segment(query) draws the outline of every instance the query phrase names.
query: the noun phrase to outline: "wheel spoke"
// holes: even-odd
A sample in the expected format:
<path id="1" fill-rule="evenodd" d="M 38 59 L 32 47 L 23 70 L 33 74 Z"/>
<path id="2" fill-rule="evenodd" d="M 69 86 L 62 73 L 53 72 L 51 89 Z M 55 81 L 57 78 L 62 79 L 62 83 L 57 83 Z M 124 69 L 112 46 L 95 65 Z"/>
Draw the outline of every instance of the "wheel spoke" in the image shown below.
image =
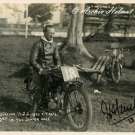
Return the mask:
<path id="1" fill-rule="evenodd" d="M 71 113 L 68 114 L 69 117 L 73 124 L 78 128 L 82 128 L 85 124 L 87 120 L 88 111 L 87 108 L 88 110 L 86 103 L 86 101 L 84 97 L 79 91 L 75 90 L 76 91 L 72 91 L 70 94 L 71 100 L 69 99 L 68 109 L 69 109 Z M 71 109 L 72 108 L 74 109 Z"/>

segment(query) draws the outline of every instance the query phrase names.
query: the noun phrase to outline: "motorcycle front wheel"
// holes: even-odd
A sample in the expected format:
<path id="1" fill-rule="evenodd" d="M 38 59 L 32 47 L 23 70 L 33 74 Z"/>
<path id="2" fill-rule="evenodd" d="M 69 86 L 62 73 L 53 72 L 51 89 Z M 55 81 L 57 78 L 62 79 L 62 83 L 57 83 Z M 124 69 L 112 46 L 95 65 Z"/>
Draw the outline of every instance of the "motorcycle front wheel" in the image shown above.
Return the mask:
<path id="1" fill-rule="evenodd" d="M 66 103 L 67 103 L 66 107 L 66 111 L 68 119 L 70 123 L 74 130 L 81 131 L 85 131 L 89 128 L 91 123 L 92 123 L 92 105 L 90 95 L 90 93 L 87 93 L 89 92 L 81 88 L 80 89 L 76 90 L 78 89 L 74 89 L 70 91 L 69 90 L 68 97 Z"/>

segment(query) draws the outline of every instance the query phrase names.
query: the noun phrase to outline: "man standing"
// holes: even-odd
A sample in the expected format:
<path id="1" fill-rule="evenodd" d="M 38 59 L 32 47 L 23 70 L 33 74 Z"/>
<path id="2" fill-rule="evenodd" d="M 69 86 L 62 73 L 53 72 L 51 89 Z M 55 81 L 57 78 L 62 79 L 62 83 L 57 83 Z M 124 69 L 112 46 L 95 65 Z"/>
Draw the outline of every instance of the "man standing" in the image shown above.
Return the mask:
<path id="1" fill-rule="evenodd" d="M 38 101 L 39 102 L 41 94 L 40 96 L 40 92 L 44 86 L 46 91 L 47 89 L 48 91 L 47 87 L 48 83 L 47 82 L 47 70 L 44 70 L 53 66 L 61 65 L 61 62 L 57 46 L 55 42 L 53 41 L 53 37 L 55 33 L 55 30 L 52 25 L 45 25 L 47 26 L 43 27 L 43 33 L 44 33 L 43 37 L 33 45 L 30 56 L 30 63 L 33 68 L 33 77 L 32 77 L 34 92 L 36 92 L 34 100 Z M 45 75 L 42 75 L 42 73 L 43 71 Z"/>

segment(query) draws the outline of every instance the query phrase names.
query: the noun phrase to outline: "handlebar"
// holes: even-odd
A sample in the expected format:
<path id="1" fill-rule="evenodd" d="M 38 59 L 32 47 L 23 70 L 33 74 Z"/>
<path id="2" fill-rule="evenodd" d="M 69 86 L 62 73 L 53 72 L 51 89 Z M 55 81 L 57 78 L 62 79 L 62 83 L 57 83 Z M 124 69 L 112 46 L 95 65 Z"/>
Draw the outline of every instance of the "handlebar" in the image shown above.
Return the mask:
<path id="1" fill-rule="evenodd" d="M 43 71 L 39 74 L 41 75 L 45 75 L 53 72 L 61 70 L 60 69 L 60 67 L 56 66 L 51 67 L 43 68 Z"/>
<path id="2" fill-rule="evenodd" d="M 98 70 L 90 68 L 85 68 L 80 65 L 72 65 L 72 67 L 76 67 L 78 71 L 83 72 L 94 73 L 98 73 L 98 74 L 102 73 Z M 42 72 L 39 74 L 42 75 L 52 74 L 53 72 L 56 73 L 56 72 L 59 73 L 59 72 L 61 68 L 62 67 L 56 67 L 58 66 L 54 67 L 44 68 Z"/>

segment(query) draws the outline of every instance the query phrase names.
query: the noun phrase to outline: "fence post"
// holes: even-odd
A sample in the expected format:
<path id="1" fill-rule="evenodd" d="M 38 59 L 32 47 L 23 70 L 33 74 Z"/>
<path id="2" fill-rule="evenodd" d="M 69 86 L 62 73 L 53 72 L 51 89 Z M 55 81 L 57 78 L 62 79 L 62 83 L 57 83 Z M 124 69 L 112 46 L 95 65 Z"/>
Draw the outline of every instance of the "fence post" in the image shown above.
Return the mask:
<path id="1" fill-rule="evenodd" d="M 28 4 L 25 4 L 25 12 L 26 16 L 25 27 L 25 37 L 27 40 L 28 34 Z"/>

